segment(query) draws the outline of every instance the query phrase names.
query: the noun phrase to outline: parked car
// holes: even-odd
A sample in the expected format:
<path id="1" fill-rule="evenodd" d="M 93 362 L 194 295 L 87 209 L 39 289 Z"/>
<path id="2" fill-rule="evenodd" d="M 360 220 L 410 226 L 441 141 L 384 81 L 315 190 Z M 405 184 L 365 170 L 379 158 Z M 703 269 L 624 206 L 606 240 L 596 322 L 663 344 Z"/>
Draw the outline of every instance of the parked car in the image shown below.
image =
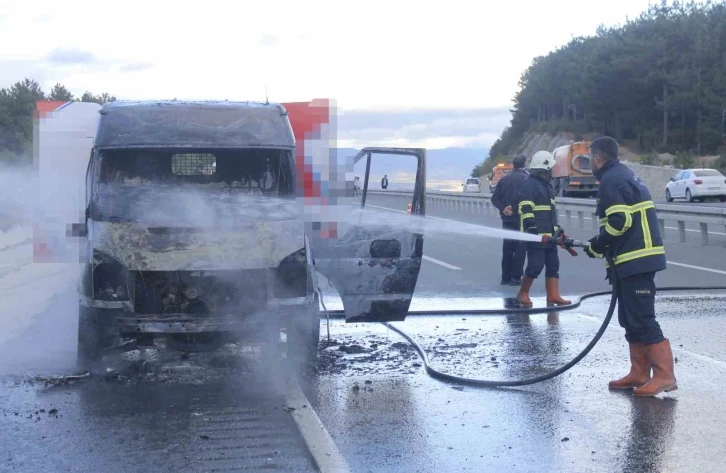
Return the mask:
<path id="1" fill-rule="evenodd" d="M 689 202 L 693 202 L 696 200 L 702 202 L 709 197 L 718 198 L 722 202 L 726 202 L 726 178 L 720 171 L 713 169 L 686 169 L 676 174 L 666 186 L 665 197 L 667 202 L 671 202 L 675 199 L 679 198 L 683 198 Z"/>
<path id="2" fill-rule="evenodd" d="M 481 186 L 480 182 L 478 178 L 468 178 L 465 183 L 464 185 L 463 192 L 469 192 L 480 193 L 481 191 Z"/>

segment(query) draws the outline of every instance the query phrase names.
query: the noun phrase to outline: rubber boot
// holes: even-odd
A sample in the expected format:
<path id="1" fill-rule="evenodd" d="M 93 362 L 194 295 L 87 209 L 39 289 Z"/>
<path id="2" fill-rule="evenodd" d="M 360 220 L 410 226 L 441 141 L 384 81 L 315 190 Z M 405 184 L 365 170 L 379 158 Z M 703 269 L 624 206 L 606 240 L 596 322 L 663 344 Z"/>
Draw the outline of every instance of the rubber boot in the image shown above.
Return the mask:
<path id="1" fill-rule="evenodd" d="M 518 300 L 521 305 L 526 308 L 531 308 L 533 304 L 529 296 L 529 292 L 534 281 L 534 279 L 530 277 L 525 275 L 522 279 L 522 281 L 517 297 Z"/>
<path id="2" fill-rule="evenodd" d="M 674 362 L 670 344 L 668 338 L 663 341 L 656 344 L 647 345 L 647 357 L 653 369 L 653 376 L 648 382 L 634 390 L 634 396 L 654 396 L 662 392 L 669 392 L 677 390 L 677 382 L 674 373 Z"/>
<path id="3" fill-rule="evenodd" d="M 647 352 L 647 346 L 641 343 L 629 343 L 631 367 L 629 374 L 618 380 L 610 381 L 609 388 L 616 390 L 625 390 L 639 387 L 647 383 L 650 379 L 651 365 L 648 359 Z"/>
<path id="4" fill-rule="evenodd" d="M 547 295 L 547 305 L 550 306 L 563 305 L 567 305 L 571 304 L 571 301 L 562 298 L 559 293 L 558 285 L 559 279 L 557 278 L 546 278 L 545 282 Z"/>

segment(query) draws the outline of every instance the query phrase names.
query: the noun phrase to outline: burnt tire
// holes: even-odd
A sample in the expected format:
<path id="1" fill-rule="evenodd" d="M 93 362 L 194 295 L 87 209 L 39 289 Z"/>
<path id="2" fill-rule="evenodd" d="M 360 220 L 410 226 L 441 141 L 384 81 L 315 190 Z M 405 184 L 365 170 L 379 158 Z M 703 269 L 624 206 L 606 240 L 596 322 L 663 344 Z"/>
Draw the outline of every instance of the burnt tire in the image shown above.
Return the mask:
<path id="1" fill-rule="evenodd" d="M 103 359 L 103 355 L 108 343 L 107 331 L 101 323 L 101 319 L 96 309 L 83 306 L 79 306 L 78 328 L 77 341 L 77 366 L 79 370 L 86 372 L 91 372 L 97 369 L 100 365 Z"/>
<path id="2" fill-rule="evenodd" d="M 308 306 L 301 309 L 301 313 L 293 314 L 287 319 L 285 329 L 287 339 L 286 348 L 287 358 L 300 367 L 311 367 L 316 361 L 318 357 L 318 353 L 320 334 L 320 320 L 319 299 L 318 294 L 315 294 L 313 302 Z"/>

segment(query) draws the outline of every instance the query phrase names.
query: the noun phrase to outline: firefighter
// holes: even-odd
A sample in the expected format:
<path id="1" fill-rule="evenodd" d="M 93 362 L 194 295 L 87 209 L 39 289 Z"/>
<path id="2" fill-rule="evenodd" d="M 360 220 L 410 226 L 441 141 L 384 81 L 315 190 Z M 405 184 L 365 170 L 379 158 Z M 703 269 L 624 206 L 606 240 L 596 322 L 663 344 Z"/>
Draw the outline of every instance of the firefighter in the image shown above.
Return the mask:
<path id="1" fill-rule="evenodd" d="M 538 151 L 532 158 L 530 164 L 530 177 L 524 181 L 518 200 L 518 211 L 520 218 L 520 230 L 531 234 L 552 236 L 559 229 L 553 191 L 550 185 L 551 177 L 551 170 L 555 163 L 554 155 L 546 151 Z M 523 307 L 532 307 L 532 303 L 529 297 L 529 292 L 533 282 L 545 267 L 545 282 L 548 306 L 559 305 L 569 305 L 571 302 L 562 298 L 559 293 L 558 283 L 559 279 L 559 262 L 557 246 L 541 243 L 527 242 L 527 265 L 517 298 Z"/>
<path id="2" fill-rule="evenodd" d="M 492 203 L 500 212 L 503 228 L 516 231 L 520 229 L 519 216 L 516 209 L 520 191 L 523 183 L 527 178 L 527 174 L 524 168 L 526 163 L 526 157 L 518 154 L 512 161 L 513 171 L 500 179 L 491 198 Z M 520 286 L 526 254 L 526 247 L 519 240 L 503 239 L 501 285 Z"/>
<path id="3" fill-rule="evenodd" d="M 629 345 L 631 368 L 628 375 L 608 383 L 611 389 L 634 389 L 635 396 L 652 396 L 677 389 L 673 357 L 669 341 L 664 336 L 655 315 L 655 273 L 666 269 L 666 259 L 655 208 L 650 192 L 640 178 L 618 160 L 618 143 L 610 137 L 601 137 L 589 144 L 593 172 L 600 182 L 597 200 L 597 215 L 600 220 L 600 233 L 589 241 L 591 246 L 584 251 L 592 258 L 602 258 L 607 253 L 614 259 L 614 268 L 607 267 L 607 276 L 611 284 L 614 276 L 619 283 L 618 304 L 618 317 L 620 325 L 625 329 L 625 338 Z"/>

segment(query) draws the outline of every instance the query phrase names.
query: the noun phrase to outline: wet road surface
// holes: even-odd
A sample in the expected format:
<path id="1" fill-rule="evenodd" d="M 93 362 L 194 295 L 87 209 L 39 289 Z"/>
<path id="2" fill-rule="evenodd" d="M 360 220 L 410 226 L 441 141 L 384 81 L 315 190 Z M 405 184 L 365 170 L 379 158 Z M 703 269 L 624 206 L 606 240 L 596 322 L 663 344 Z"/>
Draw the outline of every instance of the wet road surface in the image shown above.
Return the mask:
<path id="1" fill-rule="evenodd" d="M 726 415 L 722 409 L 722 386 L 726 384 L 726 359 L 721 334 L 726 328 L 724 296 L 662 295 L 657 302 L 661 323 L 674 345 L 679 390 L 658 398 L 635 399 L 628 393 L 608 392 L 607 380 L 623 375 L 628 367 L 622 331 L 615 321 L 589 356 L 565 374 L 550 381 L 522 388 L 482 389 L 441 382 L 428 377 L 413 347 L 381 324 L 348 324 L 333 318 L 329 344 L 326 322 L 322 320 L 319 369 L 302 387 L 315 410 L 354 472 L 519 471 L 721 471 Z M 39 471 L 316 471 L 308 449 L 296 428 L 284 398 L 286 372 L 278 364 L 265 362 L 260 352 L 231 345 L 218 352 L 184 356 L 172 351 L 131 352 L 116 359 L 108 376 L 55 385 L 36 378 L 35 373 L 52 373 L 52 352 L 44 365 L 27 361 L 22 371 L 6 368 L 0 384 L 0 471 L 34 472 Z M 607 308 L 607 298 L 597 298 L 575 310 L 549 314 L 496 316 L 421 316 L 396 324 L 423 344 L 434 367 L 453 374 L 486 379 L 516 379 L 540 374 L 566 363 L 584 347 L 596 331 Z M 63 345 L 46 337 L 49 349 Z M 335 309 L 334 296 L 327 302 Z"/>
<path id="2" fill-rule="evenodd" d="M 176 353 L 148 354 L 135 360 L 122 360 L 108 376 L 70 382 L 22 377 L 7 377 L 0 388 L 0 436 L 4 452 L 0 470 L 9 472 L 70 471 L 140 472 L 185 471 L 317 471 L 291 416 L 280 384 L 255 367 L 255 357 L 229 349 L 215 354 L 193 354 L 185 358 Z"/>
<path id="3" fill-rule="evenodd" d="M 724 298 L 663 297 L 657 302 L 662 326 L 673 342 L 679 390 L 656 398 L 634 398 L 630 393 L 609 392 L 607 382 L 628 372 L 627 346 L 615 321 L 589 356 L 559 378 L 528 387 L 488 389 L 445 384 L 427 376 L 415 351 L 393 332 L 380 325 L 345 325 L 335 320 L 330 336 L 345 345 L 342 353 L 336 344 L 323 351 L 324 369 L 311 400 L 355 472 L 417 471 L 424 472 L 458 471 L 577 472 L 723 471 L 721 456 L 726 437 L 722 429 L 726 417 L 722 408 L 722 387 L 726 382 L 726 357 L 720 332 L 726 328 Z M 553 370 L 573 358 L 591 339 L 602 320 L 608 302 L 602 299 L 584 303 L 582 309 L 554 314 L 477 317 L 418 317 L 394 324 L 419 339 L 435 368 L 452 374 L 488 379 L 520 379 Z"/>
<path id="4" fill-rule="evenodd" d="M 398 335 L 379 324 L 347 324 L 333 319 L 329 345 L 323 320 L 319 372 L 301 385 L 309 401 L 354 472 L 518 471 L 720 471 L 726 416 L 722 408 L 722 388 L 726 383 L 726 352 L 722 335 L 726 325 L 726 300 L 723 295 L 663 295 L 658 298 L 659 319 L 674 348 L 679 390 L 656 399 L 635 399 L 628 393 L 609 393 L 606 382 L 628 371 L 627 348 L 620 327 L 614 321 L 600 343 L 580 364 L 554 380 L 523 388 L 486 389 L 446 384 L 428 377 L 414 349 Z M 13 277 L 4 296 L 15 298 L 0 309 L 0 323 L 19 321 L 0 338 L 0 471 L 26 472 L 49 471 L 316 471 L 309 447 L 298 428 L 284 393 L 291 373 L 277 362 L 270 364 L 261 352 L 231 345 L 220 352 L 189 355 L 162 350 L 119 356 L 108 376 L 49 386 L 41 377 L 74 374 L 77 302 L 72 286 L 65 291 L 41 292 L 52 274 L 30 286 L 31 274 L 20 279 L 14 265 L 3 280 Z M 420 340 L 435 368 L 458 375 L 498 379 L 529 377 L 565 364 L 585 346 L 600 325 L 608 303 L 601 297 L 571 311 L 541 315 L 416 317 L 394 324 Z M 518 288 L 499 285 L 500 240 L 442 234 L 427 236 L 423 253 L 433 259 L 424 261 L 412 308 L 429 310 L 501 306 Z M 698 267 L 671 266 L 657 277 L 658 285 L 726 285 L 726 263 L 722 246 L 668 243 L 669 259 L 689 263 Z M 561 288 L 565 296 L 607 289 L 602 262 L 561 253 Z M 329 309 L 341 308 L 328 287 L 322 286 Z M 537 280 L 532 291 L 536 305 L 542 303 L 543 282 Z M 44 308 L 41 313 L 22 312 L 28 306 Z M 588 231 L 574 230 L 571 236 L 585 238 Z M 5 250 L 6 264 L 16 264 Z M 496 218 L 485 221 L 497 227 Z"/>

